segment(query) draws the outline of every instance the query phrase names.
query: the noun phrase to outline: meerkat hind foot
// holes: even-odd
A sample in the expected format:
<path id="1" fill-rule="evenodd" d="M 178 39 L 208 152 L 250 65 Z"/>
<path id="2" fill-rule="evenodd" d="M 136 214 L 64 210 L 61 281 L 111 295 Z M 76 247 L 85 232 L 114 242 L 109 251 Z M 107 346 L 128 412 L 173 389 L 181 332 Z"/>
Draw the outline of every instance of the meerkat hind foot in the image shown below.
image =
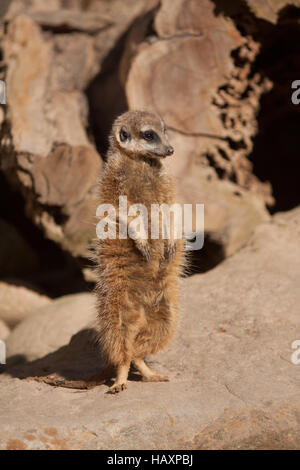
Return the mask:
<path id="1" fill-rule="evenodd" d="M 168 377 L 163 375 L 158 374 L 152 371 L 145 363 L 143 359 L 135 359 L 133 362 L 135 366 L 142 376 L 142 381 L 147 382 L 152 382 L 169 381 Z"/>
<path id="2" fill-rule="evenodd" d="M 114 394 L 127 389 L 127 380 L 130 363 L 129 361 L 128 363 L 120 365 L 117 368 L 117 376 L 114 384 L 110 387 L 108 392 Z"/>

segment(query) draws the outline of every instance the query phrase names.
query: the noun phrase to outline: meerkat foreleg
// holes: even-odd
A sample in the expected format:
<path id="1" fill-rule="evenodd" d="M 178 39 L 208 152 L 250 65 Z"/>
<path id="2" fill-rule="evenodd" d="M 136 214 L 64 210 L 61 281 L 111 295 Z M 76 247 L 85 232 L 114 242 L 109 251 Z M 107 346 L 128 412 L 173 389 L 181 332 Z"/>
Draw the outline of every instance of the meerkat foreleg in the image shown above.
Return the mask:
<path id="1" fill-rule="evenodd" d="M 177 250 L 177 241 L 175 240 L 169 240 L 168 243 L 167 250 L 169 259 L 172 261 L 174 258 L 176 254 Z"/>
<path id="2" fill-rule="evenodd" d="M 169 380 L 167 376 L 161 375 L 156 373 L 149 368 L 141 357 L 133 360 L 133 363 L 142 376 L 142 381 L 150 382 L 154 382 L 167 381 Z"/>
<path id="3" fill-rule="evenodd" d="M 136 239 L 138 240 L 135 240 L 135 244 L 138 249 L 141 253 L 146 259 L 148 261 L 150 260 L 151 256 L 150 246 L 147 240 L 140 239 Z"/>
<path id="4" fill-rule="evenodd" d="M 129 235 L 133 240 L 136 247 L 147 261 L 149 261 L 151 257 L 150 245 L 148 241 L 148 231 L 146 228 L 147 221 L 141 217 L 139 218 L 139 222 L 137 225 L 134 223 L 135 219 L 133 216 L 126 216 L 126 219 L 123 214 L 118 213 L 118 222 L 119 226 L 126 226 L 126 231 L 128 230 Z"/>
<path id="5" fill-rule="evenodd" d="M 179 216 L 177 212 L 175 211 L 170 218 L 165 217 L 163 221 L 163 230 L 165 235 L 167 235 L 167 252 L 168 258 L 172 261 L 174 258 L 176 254 L 177 250 L 177 242 L 178 230 L 180 229 L 180 225 L 181 225 Z"/>
<path id="6" fill-rule="evenodd" d="M 148 232 L 146 228 L 146 223 L 143 219 L 139 219 L 139 231 L 138 231 L 136 226 L 131 225 L 130 229 L 130 233 L 131 239 L 132 237 L 137 248 L 146 259 L 148 261 L 150 260 L 151 256 L 150 243 L 149 245 L 148 238 Z M 129 220 L 131 220 L 130 218 L 129 216 Z"/>

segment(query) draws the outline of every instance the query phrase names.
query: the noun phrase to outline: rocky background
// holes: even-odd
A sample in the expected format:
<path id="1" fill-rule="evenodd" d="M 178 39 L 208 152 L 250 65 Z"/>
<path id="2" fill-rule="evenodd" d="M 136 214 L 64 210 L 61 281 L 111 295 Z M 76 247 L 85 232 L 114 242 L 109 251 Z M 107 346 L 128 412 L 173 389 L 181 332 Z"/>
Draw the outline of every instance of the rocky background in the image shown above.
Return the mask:
<path id="1" fill-rule="evenodd" d="M 300 270 L 300 228 L 299 143 L 300 105 L 291 104 L 292 82 L 299 78 L 300 30 L 300 0 L 237 0 L 36 0 L 0 0 L 0 79 L 6 82 L 8 104 L 0 106 L 0 339 L 6 340 L 8 361 L 0 377 L 1 412 L 0 449 L 42 448 L 300 448 L 299 369 L 290 361 L 293 340 L 300 339 L 299 292 Z M 103 167 L 111 123 L 120 112 L 136 108 L 154 109 L 164 117 L 176 157 L 166 163 L 176 180 L 179 203 L 205 203 L 205 247 L 191 258 L 190 276 L 182 280 L 182 313 L 177 338 L 167 351 L 149 359 L 172 378 L 169 384 L 141 384 L 133 374 L 128 392 L 116 397 L 105 396 L 106 386 L 89 380 L 101 371 L 101 358 L 89 340 L 89 326 L 95 315 L 92 293 L 94 278 L 87 252 L 95 235 L 96 184 Z M 81 384 L 81 392 L 59 387 L 73 380 Z"/>

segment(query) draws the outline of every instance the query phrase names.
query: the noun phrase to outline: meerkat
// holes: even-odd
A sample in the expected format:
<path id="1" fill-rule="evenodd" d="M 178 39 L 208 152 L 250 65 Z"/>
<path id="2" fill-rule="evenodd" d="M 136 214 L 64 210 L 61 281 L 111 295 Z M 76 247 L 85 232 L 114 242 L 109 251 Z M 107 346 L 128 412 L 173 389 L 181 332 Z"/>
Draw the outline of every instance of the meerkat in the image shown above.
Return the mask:
<path id="1" fill-rule="evenodd" d="M 155 373 L 145 363 L 145 356 L 155 353 L 165 347 L 175 332 L 178 309 L 178 280 L 184 261 L 184 243 L 182 239 L 162 238 L 160 229 L 158 240 L 150 238 L 151 228 L 151 221 L 148 217 L 148 238 L 145 237 L 146 227 L 133 237 L 97 240 L 97 280 L 96 291 L 98 315 L 96 325 L 98 339 L 107 360 L 108 369 L 111 365 L 116 371 L 115 383 L 109 389 L 109 393 L 116 393 L 126 389 L 130 364 L 134 365 L 144 381 L 167 381 L 168 377 Z M 144 111 L 129 111 L 116 118 L 109 139 L 109 147 L 104 171 L 99 182 L 99 204 L 112 204 L 116 210 L 116 226 L 120 226 L 118 207 L 120 196 L 126 196 L 128 207 L 132 204 L 143 204 L 151 215 L 151 204 L 166 204 L 170 206 L 175 202 L 173 181 L 164 168 L 163 161 L 165 157 L 173 155 L 174 151 L 167 139 L 165 122 L 155 113 Z"/>

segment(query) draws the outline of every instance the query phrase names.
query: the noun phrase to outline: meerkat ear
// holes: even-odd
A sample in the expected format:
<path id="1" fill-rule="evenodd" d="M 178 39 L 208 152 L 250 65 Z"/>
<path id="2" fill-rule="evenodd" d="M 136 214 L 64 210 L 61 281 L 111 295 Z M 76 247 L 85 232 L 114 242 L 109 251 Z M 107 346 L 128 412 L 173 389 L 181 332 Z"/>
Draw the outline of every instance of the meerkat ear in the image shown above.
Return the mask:
<path id="1" fill-rule="evenodd" d="M 129 131 L 123 127 L 122 127 L 119 133 L 119 138 L 122 143 L 123 143 L 130 140 L 131 137 Z"/>

